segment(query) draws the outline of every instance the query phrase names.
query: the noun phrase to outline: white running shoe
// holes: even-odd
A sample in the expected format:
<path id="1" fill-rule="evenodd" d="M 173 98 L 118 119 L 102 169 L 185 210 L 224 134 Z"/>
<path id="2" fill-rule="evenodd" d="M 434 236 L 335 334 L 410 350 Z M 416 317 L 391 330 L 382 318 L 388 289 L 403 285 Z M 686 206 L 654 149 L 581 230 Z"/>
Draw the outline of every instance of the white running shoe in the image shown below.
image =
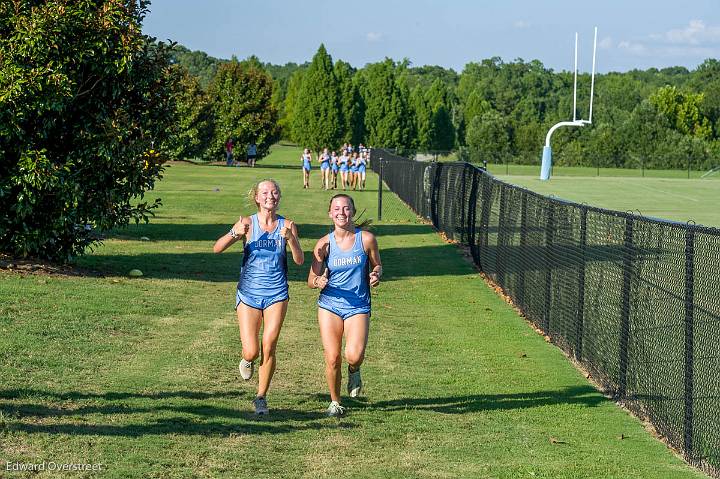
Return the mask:
<path id="1" fill-rule="evenodd" d="M 348 368 L 348 377 L 347 390 L 349 395 L 354 398 L 359 396 L 362 390 L 362 383 L 361 374 L 359 369 L 354 372 L 350 372 Z"/>
<path id="2" fill-rule="evenodd" d="M 326 415 L 330 417 L 341 417 L 345 415 L 345 408 L 336 401 L 332 401 L 326 411 Z"/>
<path id="3" fill-rule="evenodd" d="M 254 362 L 246 361 L 243 357 L 239 364 L 239 369 L 241 377 L 245 380 L 250 380 L 253 374 L 254 368 Z"/>
<path id="4" fill-rule="evenodd" d="M 254 406 L 256 415 L 267 415 L 269 412 L 266 399 L 262 396 L 258 396 L 252 402 Z"/>

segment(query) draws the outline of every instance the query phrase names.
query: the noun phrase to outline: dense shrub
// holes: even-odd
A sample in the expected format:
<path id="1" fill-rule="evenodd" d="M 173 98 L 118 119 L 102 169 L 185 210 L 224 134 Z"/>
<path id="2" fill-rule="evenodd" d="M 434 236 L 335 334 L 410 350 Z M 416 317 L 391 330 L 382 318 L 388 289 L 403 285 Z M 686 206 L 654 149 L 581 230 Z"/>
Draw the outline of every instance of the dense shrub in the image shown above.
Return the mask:
<path id="1" fill-rule="evenodd" d="M 146 220 L 158 203 L 149 204 L 141 198 L 162 174 L 161 156 L 153 147 L 161 144 L 173 119 L 172 74 L 169 65 L 169 47 L 141 34 L 141 24 L 149 2 L 132 0 L 68 2 L 59 0 L 0 2 L 0 211 L 0 250 L 13 255 L 34 256 L 55 260 L 67 260 L 98 240 L 94 232 L 126 224 L 131 220 Z"/>

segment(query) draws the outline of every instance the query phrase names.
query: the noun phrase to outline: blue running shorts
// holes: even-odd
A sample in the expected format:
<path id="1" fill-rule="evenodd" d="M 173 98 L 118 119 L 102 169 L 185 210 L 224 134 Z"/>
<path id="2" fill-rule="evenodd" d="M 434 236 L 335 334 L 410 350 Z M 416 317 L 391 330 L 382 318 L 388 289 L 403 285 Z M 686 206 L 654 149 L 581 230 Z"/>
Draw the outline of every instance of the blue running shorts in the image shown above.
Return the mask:
<path id="1" fill-rule="evenodd" d="M 330 305 L 320 301 L 318 301 L 318 306 L 340 317 L 343 321 L 355 315 L 360 314 L 367 314 L 369 318 L 371 315 L 371 310 L 369 306 L 357 308 L 358 307 L 346 307 L 340 306 L 336 304 Z"/>
<path id="2" fill-rule="evenodd" d="M 254 309 L 263 310 L 278 302 L 284 301 L 289 299 L 289 295 L 285 292 L 275 296 L 266 296 L 250 295 L 243 293 L 238 289 L 236 295 L 236 300 L 235 309 L 237 309 L 240 303 L 242 303 Z"/>

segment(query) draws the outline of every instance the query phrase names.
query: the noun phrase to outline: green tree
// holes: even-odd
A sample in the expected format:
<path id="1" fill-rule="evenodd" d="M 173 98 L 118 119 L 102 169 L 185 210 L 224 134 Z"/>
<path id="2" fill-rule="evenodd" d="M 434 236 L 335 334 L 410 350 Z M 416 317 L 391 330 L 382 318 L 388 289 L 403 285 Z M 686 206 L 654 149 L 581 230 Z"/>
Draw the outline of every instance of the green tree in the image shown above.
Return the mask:
<path id="1" fill-rule="evenodd" d="M 176 101 L 176 122 L 171 130 L 172 134 L 165 143 L 164 148 L 170 157 L 176 159 L 198 158 L 207 159 L 213 159 L 207 155 L 214 136 L 215 118 L 212 104 L 208 96 L 203 90 L 198 79 L 182 67 L 176 66 L 179 71 L 179 79 L 175 85 L 177 90 Z"/>
<path id="2" fill-rule="evenodd" d="M 211 79 L 215 76 L 218 66 L 227 60 L 221 60 L 210 56 L 206 53 L 201 51 L 192 51 L 181 45 L 175 45 L 172 50 L 173 62 L 185 68 L 192 76 L 196 77 L 203 89 L 207 89 Z"/>
<path id="3" fill-rule="evenodd" d="M 428 135 L 429 141 L 428 146 L 431 151 L 448 151 L 452 149 L 455 143 L 455 130 L 450 113 L 452 107 L 452 103 L 449 91 L 441 79 L 436 79 L 425 94 L 426 103 L 429 108 L 429 128 Z"/>
<path id="4" fill-rule="evenodd" d="M 407 87 L 399 85 L 396 81 L 394 71 L 394 64 L 391 60 L 387 59 L 383 62 L 368 65 L 365 69 L 361 92 L 366 106 L 365 117 L 366 143 L 375 147 L 412 148 L 414 143 L 415 133 L 411 110 L 409 104 L 409 94 Z"/>
<path id="5" fill-rule="evenodd" d="M 334 73 L 338 83 L 340 99 L 340 110 L 342 122 L 341 142 L 348 142 L 355 145 L 361 142 L 364 135 L 363 112 L 363 102 L 357 86 L 353 80 L 353 69 L 348 63 L 338 60 L 334 66 Z"/>
<path id="6" fill-rule="evenodd" d="M 712 136 L 711 123 L 701 114 L 701 106 L 703 103 L 703 93 L 696 94 L 682 91 L 674 86 L 665 86 L 658 90 L 649 97 L 650 102 L 661 114 L 665 116 L 674 128 L 681 133 L 695 136 L 702 139 L 708 139 Z"/>
<path id="7" fill-rule="evenodd" d="M 473 90 L 468 97 L 464 107 L 463 116 L 465 124 L 469 125 L 474 117 L 480 116 L 493 109 L 489 102 L 482 97 L 478 91 Z"/>
<path id="8" fill-rule="evenodd" d="M 13 255 L 34 256 L 63 261 L 82 253 L 86 247 L 100 240 L 94 232 L 127 224 L 131 220 L 147 220 L 159 203 L 150 204 L 140 199 L 162 174 L 162 157 L 153 149 L 162 144 L 174 120 L 173 83 L 169 47 L 141 34 L 141 23 L 148 10 L 148 1 L 69 2 L 58 0 L 0 2 L 0 211 L 0 250 Z"/>
<path id="9" fill-rule="evenodd" d="M 430 108 L 425 97 L 425 91 L 422 85 L 417 85 L 412 91 L 409 99 L 415 124 L 416 138 L 416 145 L 419 150 L 425 151 L 429 151 L 431 142 L 430 133 L 430 129 L 431 113 Z"/>
<path id="10" fill-rule="evenodd" d="M 317 151 L 321 148 L 336 145 L 340 142 L 342 128 L 340 106 L 340 96 L 337 81 L 334 74 L 332 60 L 325 47 L 321 44 L 303 78 L 294 107 L 292 128 L 294 140 Z"/>
<path id="11" fill-rule="evenodd" d="M 293 125 L 299 91 L 302 84 L 303 77 L 305 70 L 301 69 L 294 72 L 288 81 L 287 91 L 283 105 L 283 109 L 279 121 L 279 125 L 282 137 L 294 141 L 298 141 L 293 135 Z"/>
<path id="12" fill-rule="evenodd" d="M 510 138 L 508 131 L 508 124 L 505 118 L 496 111 L 489 111 L 482 115 L 474 117 L 467 129 L 466 143 L 469 151 L 470 160 L 474 162 L 479 162 L 485 160 L 492 162 L 502 162 L 506 161 L 511 151 Z"/>
<path id="13" fill-rule="evenodd" d="M 217 158 L 222 156 L 226 140 L 231 137 L 237 145 L 247 145 L 254 141 L 258 148 L 258 155 L 264 154 L 277 139 L 278 126 L 277 111 L 272 104 L 272 80 L 267 73 L 251 63 L 245 62 L 230 61 L 219 66 L 217 73 L 209 85 L 208 93 L 214 108 L 216 119 L 215 135 L 208 155 Z"/>

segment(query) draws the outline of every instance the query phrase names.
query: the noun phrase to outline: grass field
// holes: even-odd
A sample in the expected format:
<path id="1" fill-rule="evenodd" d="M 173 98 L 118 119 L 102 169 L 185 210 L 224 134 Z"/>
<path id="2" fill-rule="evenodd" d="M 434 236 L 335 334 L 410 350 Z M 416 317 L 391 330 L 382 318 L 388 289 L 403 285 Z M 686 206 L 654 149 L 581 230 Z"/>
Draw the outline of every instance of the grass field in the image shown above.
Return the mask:
<path id="1" fill-rule="evenodd" d="M 568 200 L 620 211 L 631 211 L 637 214 L 683 222 L 691 221 L 708 226 L 720 227 L 720 209 L 717 204 L 720 199 L 720 181 L 712 179 L 613 177 L 592 177 L 554 176 L 548 181 L 540 181 L 537 176 L 497 175 L 500 180 L 519 185 L 546 195 L 551 195 Z"/>
<path id="2" fill-rule="evenodd" d="M 599 177 L 661 178 L 686 179 L 699 179 L 709 171 L 703 170 L 693 170 L 689 172 L 685 169 L 653 169 L 629 168 L 599 168 L 579 166 L 575 167 L 565 166 L 553 166 L 552 176 Z M 488 169 L 493 175 L 523 176 L 538 177 L 540 173 L 540 165 L 489 164 Z M 720 171 L 704 177 L 704 181 L 720 180 Z"/>
<path id="3" fill-rule="evenodd" d="M 322 353 L 316 322 L 316 292 L 304 286 L 308 266 L 289 268 L 291 304 L 280 339 L 277 372 L 268 398 L 272 415 L 257 420 L 250 412 L 257 379 L 244 384 L 237 373 L 240 347 L 232 305 L 241 255 L 238 248 L 217 256 L 211 252 L 214 240 L 226 231 L 238 215 L 253 213 L 244 194 L 257 178 L 274 177 L 283 185 L 282 213 L 297 221 L 307 259 L 314 241 L 328 230 L 327 203 L 331 193 L 320 191 L 317 169 L 310 192 L 302 189 L 296 148 L 279 147 L 255 169 L 174 164 L 150 197 L 161 196 L 165 205 L 152 223 L 113 232 L 101 247 L 76 263 L 102 275 L 46 276 L 0 271 L 0 469 L 9 463 L 101 463 L 100 473 L 72 473 L 72 477 L 183 478 L 207 477 L 404 478 L 486 477 L 491 478 L 675 478 L 703 477 L 649 434 L 639 422 L 597 392 L 555 347 L 547 343 L 489 288 L 455 246 L 444 243 L 430 227 L 416 222 L 409 211 L 400 222 L 375 224 L 385 269 L 384 283 L 373 291 L 373 317 L 364 375 L 366 398 L 345 401 L 350 414 L 340 421 L 322 416 L 329 400 L 324 383 Z M 376 178 L 369 190 L 355 195 L 359 208 L 374 218 Z M 57 472 L 19 473 L 0 470 L 0 477 L 58 477 Z M 146 274 L 134 280 L 125 275 L 135 267 Z"/>

